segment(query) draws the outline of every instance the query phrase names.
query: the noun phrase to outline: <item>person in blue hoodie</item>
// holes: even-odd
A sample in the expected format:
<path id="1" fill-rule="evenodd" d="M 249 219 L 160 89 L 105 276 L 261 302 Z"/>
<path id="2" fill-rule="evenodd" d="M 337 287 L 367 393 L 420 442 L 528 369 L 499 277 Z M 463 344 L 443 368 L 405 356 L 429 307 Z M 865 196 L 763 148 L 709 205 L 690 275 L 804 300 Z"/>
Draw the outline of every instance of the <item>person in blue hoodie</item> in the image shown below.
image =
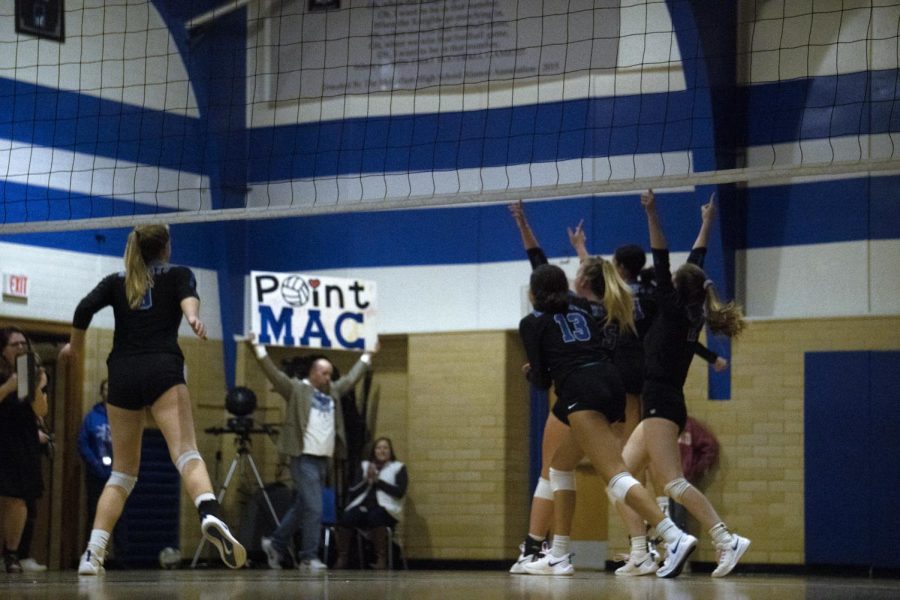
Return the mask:
<path id="1" fill-rule="evenodd" d="M 85 466 L 85 484 L 88 508 L 87 531 L 89 535 L 94 519 L 97 503 L 112 470 L 112 442 L 106 404 L 108 393 L 108 381 L 104 378 L 99 387 L 100 399 L 85 416 L 78 437 L 78 449 Z M 121 518 L 116 525 L 113 534 L 113 545 L 119 556 L 123 556 L 127 537 L 127 519 Z"/>

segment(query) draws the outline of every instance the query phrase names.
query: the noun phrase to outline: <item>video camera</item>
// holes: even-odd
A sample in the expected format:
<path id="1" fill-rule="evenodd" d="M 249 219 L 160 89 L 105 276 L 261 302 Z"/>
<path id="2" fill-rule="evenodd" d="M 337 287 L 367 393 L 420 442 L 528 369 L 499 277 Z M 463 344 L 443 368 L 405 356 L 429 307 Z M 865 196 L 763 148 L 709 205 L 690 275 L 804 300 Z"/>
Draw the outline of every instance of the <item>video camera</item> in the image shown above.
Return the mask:
<path id="1" fill-rule="evenodd" d="M 257 407 L 257 398 L 252 389 L 241 386 L 230 389 L 225 398 L 225 408 L 231 414 L 226 423 L 226 427 L 215 427 L 204 429 L 206 433 L 217 435 L 229 433 L 238 435 L 243 439 L 247 439 L 250 434 L 257 433 L 273 434 L 278 432 L 271 425 L 265 424 L 256 425 L 251 415 Z"/>

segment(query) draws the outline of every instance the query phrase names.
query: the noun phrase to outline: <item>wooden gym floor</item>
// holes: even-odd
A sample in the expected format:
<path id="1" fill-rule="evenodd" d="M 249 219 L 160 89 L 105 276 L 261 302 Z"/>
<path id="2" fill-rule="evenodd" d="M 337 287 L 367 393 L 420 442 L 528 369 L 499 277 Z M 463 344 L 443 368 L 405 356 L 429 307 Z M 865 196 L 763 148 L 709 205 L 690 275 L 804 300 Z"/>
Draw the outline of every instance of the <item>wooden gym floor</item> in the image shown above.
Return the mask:
<path id="1" fill-rule="evenodd" d="M 655 577 L 621 578 L 607 572 L 580 571 L 573 577 L 537 577 L 486 571 L 397 571 L 391 572 L 351 571 L 331 572 L 317 577 L 295 571 L 246 570 L 239 571 L 217 570 L 159 570 L 111 571 L 100 577 L 86 578 L 69 571 L 22 575 L 0 575 L 0 598 L 12 600 L 36 598 L 98 600 L 118 599 L 141 600 L 174 599 L 197 600 L 286 598 L 340 600 L 395 599 L 412 600 L 457 598 L 471 600 L 576 600 L 580 599 L 603 600 L 894 600 L 900 597 L 900 579 L 880 579 L 738 574 L 714 581 L 706 574 L 684 574 L 675 580 L 662 580 Z"/>

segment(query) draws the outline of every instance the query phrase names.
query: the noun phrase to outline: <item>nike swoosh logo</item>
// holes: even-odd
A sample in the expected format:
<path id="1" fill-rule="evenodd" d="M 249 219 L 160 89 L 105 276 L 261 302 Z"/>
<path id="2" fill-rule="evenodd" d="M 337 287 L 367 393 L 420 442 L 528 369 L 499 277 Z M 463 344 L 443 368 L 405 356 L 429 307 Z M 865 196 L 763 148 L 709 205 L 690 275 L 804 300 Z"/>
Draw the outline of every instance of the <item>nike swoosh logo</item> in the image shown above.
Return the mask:
<path id="1" fill-rule="evenodd" d="M 564 562 L 567 559 L 563 558 L 556 562 L 550 561 L 548 561 L 548 565 L 552 567 L 554 567 Z"/>
<path id="2" fill-rule="evenodd" d="M 678 541 L 672 549 L 672 554 L 677 553 L 677 551 L 680 545 L 680 538 Z"/>

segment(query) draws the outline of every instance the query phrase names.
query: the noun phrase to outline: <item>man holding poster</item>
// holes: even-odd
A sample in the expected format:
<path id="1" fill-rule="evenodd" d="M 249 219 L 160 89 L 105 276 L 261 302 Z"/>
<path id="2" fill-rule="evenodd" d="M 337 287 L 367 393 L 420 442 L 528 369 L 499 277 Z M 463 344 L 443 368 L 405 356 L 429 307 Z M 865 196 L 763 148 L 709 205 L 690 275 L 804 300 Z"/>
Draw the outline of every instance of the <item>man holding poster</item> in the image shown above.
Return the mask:
<path id="1" fill-rule="evenodd" d="M 290 457 L 291 472 L 296 492 L 294 503 L 270 537 L 263 537 L 261 546 L 267 555 L 269 567 L 280 570 L 282 561 L 289 553 L 292 538 L 299 524 L 301 531 L 301 546 L 298 553 L 300 569 L 309 572 L 320 572 L 328 567 L 318 559 L 318 547 L 323 508 L 322 491 L 326 479 L 329 457 L 345 457 L 346 443 L 341 397 L 349 391 L 371 366 L 371 353 L 365 352 L 346 375 L 334 382 L 330 381 L 334 367 L 326 358 L 319 359 L 312 363 L 308 373 L 302 380 L 288 375 L 278 369 L 268 355 L 265 347 L 250 337 L 249 342 L 260 365 L 274 388 L 287 402 L 285 418 L 277 444 L 279 452 Z"/>

